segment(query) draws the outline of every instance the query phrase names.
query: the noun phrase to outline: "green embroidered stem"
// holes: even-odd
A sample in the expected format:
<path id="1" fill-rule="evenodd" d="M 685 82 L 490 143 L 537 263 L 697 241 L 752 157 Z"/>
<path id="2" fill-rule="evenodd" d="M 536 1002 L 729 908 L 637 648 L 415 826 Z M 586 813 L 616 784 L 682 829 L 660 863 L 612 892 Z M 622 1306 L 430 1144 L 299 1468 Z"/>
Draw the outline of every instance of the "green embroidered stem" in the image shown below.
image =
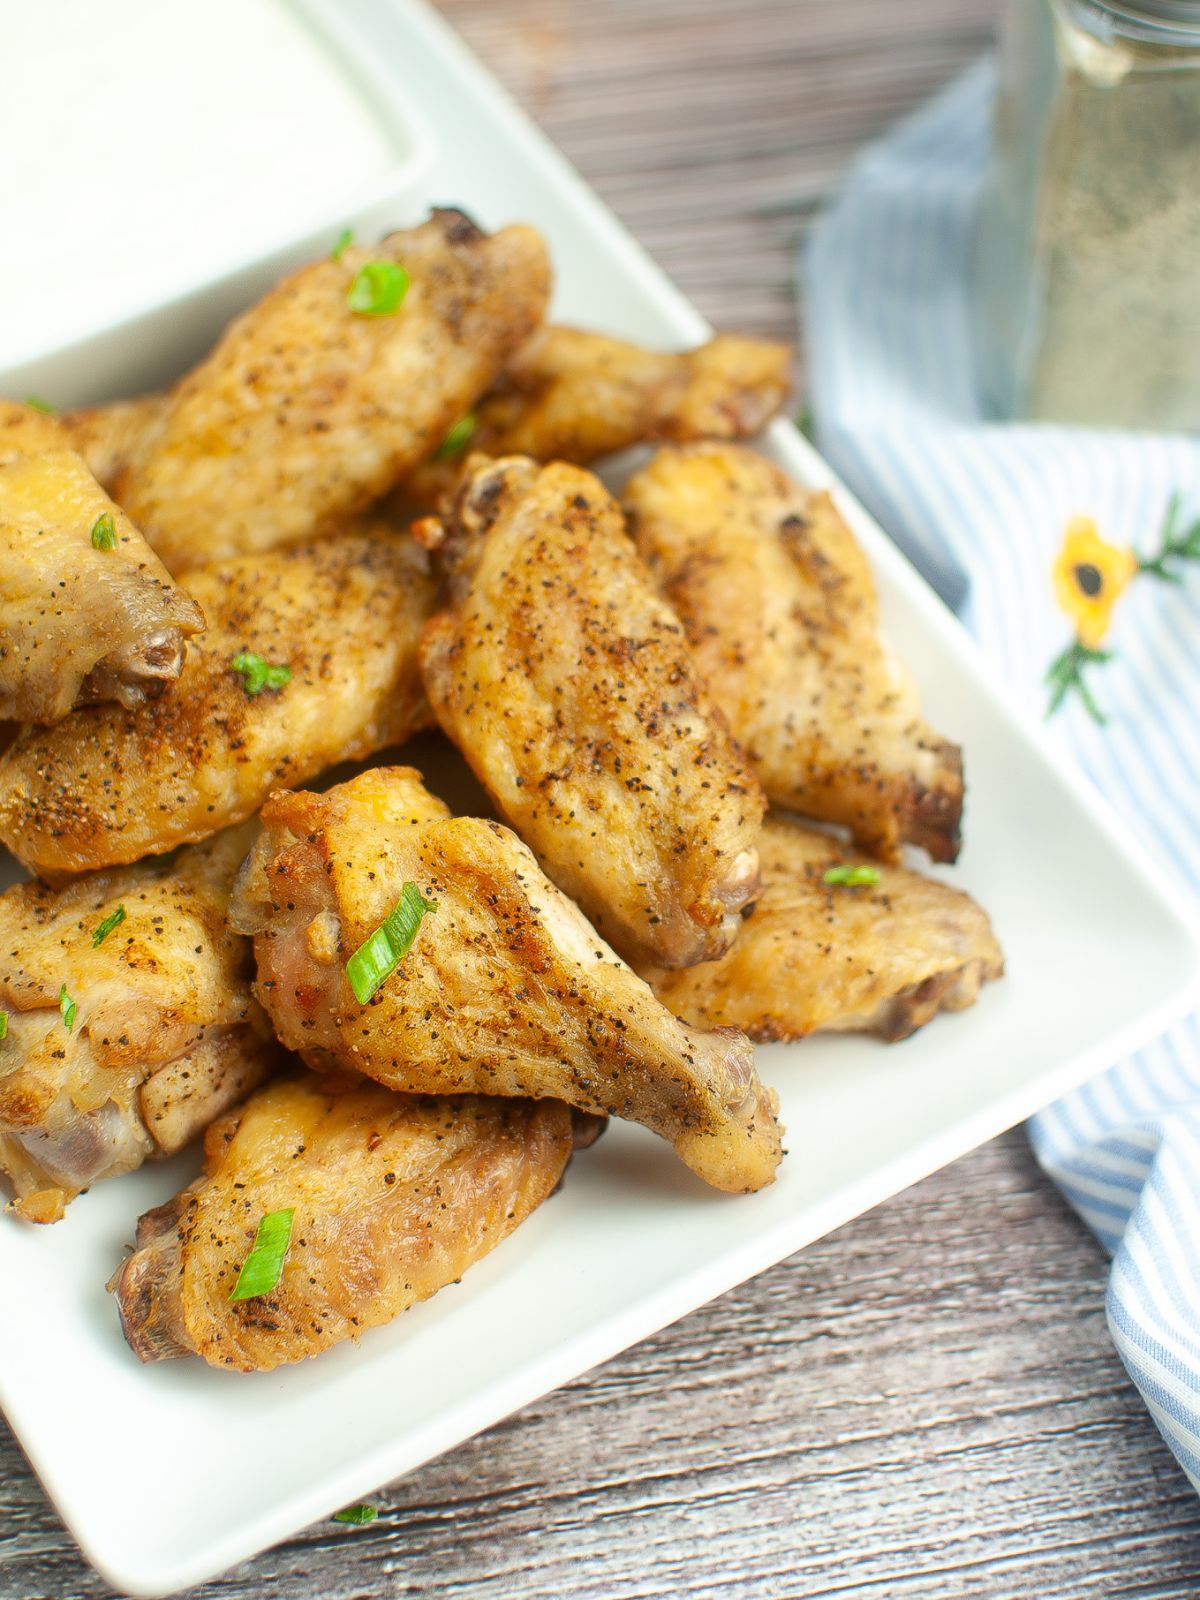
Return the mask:
<path id="1" fill-rule="evenodd" d="M 1076 693 L 1088 713 L 1098 725 L 1103 725 L 1108 721 L 1093 697 L 1084 676 L 1085 665 L 1106 663 L 1112 659 L 1113 652 L 1086 647 L 1076 639 L 1055 659 L 1046 675 L 1045 682 L 1051 686 L 1051 696 L 1046 715 L 1048 720 L 1059 710 L 1069 693 Z"/>
<path id="2" fill-rule="evenodd" d="M 1177 492 L 1170 498 L 1158 554 L 1152 557 L 1138 557 L 1138 572 L 1152 575 L 1163 581 L 1175 584 L 1183 583 L 1182 574 L 1168 567 L 1168 561 L 1200 561 L 1200 519 L 1196 519 L 1184 531 L 1177 528 L 1181 498 Z"/>

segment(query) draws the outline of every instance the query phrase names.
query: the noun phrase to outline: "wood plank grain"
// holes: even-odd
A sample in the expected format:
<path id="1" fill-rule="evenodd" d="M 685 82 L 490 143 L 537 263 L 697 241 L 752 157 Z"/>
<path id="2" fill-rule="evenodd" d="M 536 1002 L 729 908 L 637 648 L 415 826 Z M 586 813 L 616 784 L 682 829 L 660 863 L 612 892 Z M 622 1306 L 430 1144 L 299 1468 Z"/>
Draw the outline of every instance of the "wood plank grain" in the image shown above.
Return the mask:
<path id="1" fill-rule="evenodd" d="M 669 1596 L 874 1600 L 1056 1600 L 1192 1600 L 1200 1590 L 1200 1507 L 1126 1380 L 1103 1325 L 1104 1258 L 1035 1167 L 1022 1136 L 1008 1135 L 380 1494 L 381 1519 L 361 1529 L 322 1524 L 197 1592 L 205 1600 L 349 1600 L 355 1596 L 543 1600 Z M 863 141 L 927 94 L 984 44 L 995 0 L 608 0 L 444 0 L 447 14 L 714 322 L 789 338 L 796 327 L 791 265 L 797 243 Z M 82 1564 L 2 1423 L 0 1427 L 0 1600 L 89 1600 L 109 1592 Z"/>

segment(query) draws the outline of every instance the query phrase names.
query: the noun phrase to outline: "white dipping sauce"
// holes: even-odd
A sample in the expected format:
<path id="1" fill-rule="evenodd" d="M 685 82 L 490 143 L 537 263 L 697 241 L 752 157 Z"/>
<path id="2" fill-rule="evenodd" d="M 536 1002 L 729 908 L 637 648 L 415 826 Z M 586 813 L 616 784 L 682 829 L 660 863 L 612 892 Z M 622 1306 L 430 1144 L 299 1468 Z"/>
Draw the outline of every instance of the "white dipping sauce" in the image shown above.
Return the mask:
<path id="1" fill-rule="evenodd" d="M 280 0 L 0 0 L 4 81 L 0 99 L 0 366 L 10 364 L 140 310 L 182 285 L 215 273 L 321 220 L 398 160 L 398 134 L 382 120 L 341 59 Z"/>

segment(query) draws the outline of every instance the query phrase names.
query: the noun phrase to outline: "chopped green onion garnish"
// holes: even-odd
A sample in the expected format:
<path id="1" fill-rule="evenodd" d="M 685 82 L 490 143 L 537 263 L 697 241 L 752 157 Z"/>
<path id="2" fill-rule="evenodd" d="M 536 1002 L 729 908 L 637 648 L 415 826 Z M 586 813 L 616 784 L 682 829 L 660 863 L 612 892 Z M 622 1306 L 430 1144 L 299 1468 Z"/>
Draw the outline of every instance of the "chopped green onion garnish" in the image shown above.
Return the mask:
<path id="1" fill-rule="evenodd" d="M 378 1514 L 375 1507 L 369 1504 L 359 1504 L 344 1508 L 333 1515 L 332 1520 L 342 1523 L 361 1525 L 374 1521 Z"/>
<path id="2" fill-rule="evenodd" d="M 36 395 L 30 395 L 25 398 L 25 405 L 42 413 L 52 416 L 58 416 L 58 408 L 50 402 Z"/>
<path id="3" fill-rule="evenodd" d="M 366 263 L 360 268 L 351 285 L 346 298 L 348 307 L 357 314 L 379 316 L 392 314 L 402 303 L 410 283 L 409 275 L 403 268 L 389 261 L 377 260 Z"/>
<path id="4" fill-rule="evenodd" d="M 99 947 L 107 937 L 127 917 L 124 905 L 120 905 L 102 921 L 93 932 L 92 941 L 94 948 Z"/>
<path id="5" fill-rule="evenodd" d="M 436 902 L 425 900 L 414 883 L 405 881 L 397 905 L 384 921 L 353 954 L 346 964 L 346 975 L 359 1005 L 366 1005 L 411 947 L 424 916 L 436 910 Z"/>
<path id="6" fill-rule="evenodd" d="M 76 1001 L 69 996 L 65 983 L 61 985 L 58 1001 L 60 1013 L 65 1026 L 69 1033 L 73 1028 L 77 1008 Z"/>
<path id="7" fill-rule="evenodd" d="M 241 1267 L 237 1280 L 229 1297 L 230 1301 L 240 1301 L 265 1295 L 275 1288 L 281 1275 L 284 1260 L 290 1241 L 295 1208 L 288 1208 L 265 1214 L 258 1224 L 254 1244 L 250 1253 Z"/>
<path id="8" fill-rule="evenodd" d="M 96 519 L 91 531 L 91 544 L 95 549 L 105 551 L 112 550 L 116 543 L 116 533 L 114 519 L 111 513 L 105 512 Z"/>
<path id="9" fill-rule="evenodd" d="M 470 440 L 476 428 L 476 417 L 472 414 L 468 414 L 456 422 L 448 432 L 435 454 L 434 459 L 439 461 L 454 458 L 463 452 Z"/>
<path id="10" fill-rule="evenodd" d="M 5 1011 L 0 1011 L 0 1041 L 4 1040 L 7 1036 L 8 1026 L 8 1013 Z"/>
<path id="11" fill-rule="evenodd" d="M 869 864 L 855 863 L 842 863 L 829 867 L 824 874 L 823 881 L 826 885 L 851 887 L 873 885 L 879 883 L 880 875 L 878 868 Z"/>
<path id="12" fill-rule="evenodd" d="M 256 653 L 244 651 L 233 657 L 230 663 L 232 670 L 242 675 L 245 692 L 250 696 L 255 696 L 264 690 L 280 691 L 292 678 L 292 669 L 287 664 L 272 664 Z"/>
<path id="13" fill-rule="evenodd" d="M 336 262 L 340 262 L 345 251 L 353 242 L 354 236 L 353 229 L 347 227 L 340 234 L 331 252 L 331 259 Z"/>

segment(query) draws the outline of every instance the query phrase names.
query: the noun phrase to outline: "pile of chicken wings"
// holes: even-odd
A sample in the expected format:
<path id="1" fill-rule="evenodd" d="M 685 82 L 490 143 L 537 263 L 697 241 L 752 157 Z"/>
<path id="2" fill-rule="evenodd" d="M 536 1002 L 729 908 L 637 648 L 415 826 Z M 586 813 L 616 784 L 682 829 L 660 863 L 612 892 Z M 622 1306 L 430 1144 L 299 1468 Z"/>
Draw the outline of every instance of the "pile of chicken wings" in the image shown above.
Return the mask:
<path id="1" fill-rule="evenodd" d="M 704 1182 L 734 1195 L 769 1185 L 783 1156 L 777 1094 L 758 1078 L 753 1043 L 848 1028 L 901 1039 L 941 1010 L 967 1007 L 1003 966 L 986 914 L 964 894 L 903 865 L 906 846 L 948 863 L 957 854 L 964 787 L 959 749 L 924 722 L 912 681 L 881 639 L 868 563 L 830 497 L 804 490 L 745 444 L 786 401 L 790 360 L 783 346 L 725 335 L 676 355 L 545 322 L 552 275 L 544 240 L 526 225 L 486 234 L 459 211 L 443 210 L 375 245 L 346 244 L 288 277 L 228 328 L 212 353 L 168 392 L 58 416 L 16 401 L 0 407 L 0 838 L 32 875 L 0 897 L 0 1161 L 17 1219 L 49 1224 L 87 1188 L 203 1138 L 203 1175 L 137 1223 L 137 1247 L 111 1279 L 127 1342 L 143 1361 L 193 1354 L 222 1369 L 263 1371 L 356 1337 L 458 1278 L 548 1197 L 609 1116 L 642 1122 Z M 450 741 L 478 781 L 476 815 L 452 810 L 395 751 L 416 735 Z M 618 499 L 588 467 L 635 445 L 643 447 Z"/>

